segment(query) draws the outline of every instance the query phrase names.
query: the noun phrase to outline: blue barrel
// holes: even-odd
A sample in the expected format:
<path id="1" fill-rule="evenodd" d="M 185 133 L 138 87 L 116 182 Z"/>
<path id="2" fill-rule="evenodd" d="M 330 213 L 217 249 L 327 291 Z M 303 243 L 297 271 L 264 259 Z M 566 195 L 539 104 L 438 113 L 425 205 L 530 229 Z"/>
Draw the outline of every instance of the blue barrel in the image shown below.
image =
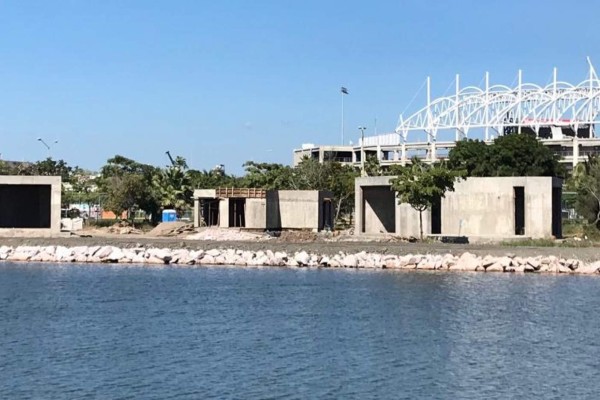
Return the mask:
<path id="1" fill-rule="evenodd" d="M 162 222 L 172 222 L 177 221 L 177 217 L 176 210 L 169 209 L 165 209 L 162 213 Z"/>

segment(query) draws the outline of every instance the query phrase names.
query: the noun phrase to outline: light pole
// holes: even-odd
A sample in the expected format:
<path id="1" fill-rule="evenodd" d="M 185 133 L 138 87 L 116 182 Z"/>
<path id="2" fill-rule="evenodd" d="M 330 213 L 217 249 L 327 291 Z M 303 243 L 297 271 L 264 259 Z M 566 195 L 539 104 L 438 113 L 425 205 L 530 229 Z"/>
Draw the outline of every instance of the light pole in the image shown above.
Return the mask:
<path id="1" fill-rule="evenodd" d="M 51 158 L 51 152 L 50 154 L 51 148 L 41 137 L 38 137 L 37 140 L 38 141 L 41 143 L 47 148 L 48 152 L 48 158 Z M 56 140 L 52 143 L 55 144 L 59 143 L 58 142 L 58 140 Z"/>
<path id="2" fill-rule="evenodd" d="M 345 95 L 349 94 L 347 88 L 346 88 L 342 86 L 340 90 L 342 98 L 342 110 L 341 129 L 341 145 L 344 145 L 344 95 Z"/>
<path id="3" fill-rule="evenodd" d="M 363 126 L 359 126 L 358 128 L 361 132 L 361 176 L 365 177 L 365 164 L 364 141 L 364 132 L 367 128 Z"/>

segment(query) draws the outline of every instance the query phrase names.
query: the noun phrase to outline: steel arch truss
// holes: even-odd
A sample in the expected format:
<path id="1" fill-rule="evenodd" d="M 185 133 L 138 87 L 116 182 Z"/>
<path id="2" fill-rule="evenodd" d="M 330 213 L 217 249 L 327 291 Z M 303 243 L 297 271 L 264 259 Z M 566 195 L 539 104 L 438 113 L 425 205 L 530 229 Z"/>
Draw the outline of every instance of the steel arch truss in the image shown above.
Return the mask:
<path id="1" fill-rule="evenodd" d="M 588 129 L 589 137 L 593 137 L 593 128 L 596 123 L 600 123 L 600 82 L 591 63 L 589 63 L 589 74 L 587 79 L 576 85 L 557 80 L 557 72 L 554 68 L 554 78 L 552 83 L 544 87 L 529 83 L 523 83 L 521 71 L 519 71 L 518 85 L 513 88 L 503 85 L 489 85 L 489 76 L 486 72 L 484 88 L 471 86 L 460 89 L 458 74 L 456 78 L 456 89 L 454 95 L 431 100 L 430 82 L 427 78 L 427 105 L 407 118 L 400 117 L 396 130 L 402 142 L 408 142 L 410 132 L 417 131 L 428 133 L 428 141 L 435 141 L 439 132 L 443 130 L 455 130 L 457 140 L 467 136 L 472 129 L 484 130 L 486 140 L 492 135 L 502 135 L 509 128 L 519 132 L 524 128 L 534 132 L 539 136 L 541 127 L 554 127 L 562 129 L 552 130 L 552 136 L 566 128 L 576 133 L 581 129 Z"/>

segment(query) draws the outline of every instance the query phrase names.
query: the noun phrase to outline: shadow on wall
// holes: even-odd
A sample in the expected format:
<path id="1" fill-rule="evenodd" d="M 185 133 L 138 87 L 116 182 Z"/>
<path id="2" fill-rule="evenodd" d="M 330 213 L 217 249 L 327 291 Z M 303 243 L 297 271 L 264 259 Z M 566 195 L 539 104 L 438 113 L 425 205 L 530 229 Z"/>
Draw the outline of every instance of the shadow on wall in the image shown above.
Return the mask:
<path id="1" fill-rule="evenodd" d="M 387 186 L 373 186 L 369 187 L 363 187 L 363 226 L 362 228 L 364 233 L 395 233 L 395 213 L 397 200 L 394 192 Z M 378 221 L 372 221 L 367 213 L 369 212 L 375 215 Z M 382 228 L 385 232 L 379 232 Z"/>
<path id="2" fill-rule="evenodd" d="M 273 190 L 268 192 L 267 207 L 267 229 L 281 229 L 282 223 L 281 217 L 281 213 L 279 199 L 279 194 L 277 190 Z"/>

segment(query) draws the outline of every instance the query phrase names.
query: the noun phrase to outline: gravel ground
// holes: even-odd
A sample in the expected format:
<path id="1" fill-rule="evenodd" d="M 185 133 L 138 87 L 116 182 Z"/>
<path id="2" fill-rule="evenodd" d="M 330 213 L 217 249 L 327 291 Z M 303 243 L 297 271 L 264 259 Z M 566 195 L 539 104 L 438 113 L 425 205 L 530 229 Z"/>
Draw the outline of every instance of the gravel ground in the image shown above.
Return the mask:
<path id="1" fill-rule="evenodd" d="M 552 255 L 563 258 L 573 258 L 587 262 L 600 260 L 600 247 L 584 247 L 580 248 L 568 247 L 515 247 L 487 244 L 446 244 L 438 243 L 432 244 L 393 242 L 361 241 L 331 241 L 293 242 L 274 238 L 266 241 L 225 241 L 187 240 L 179 238 L 165 238 L 149 237 L 141 235 L 105 235 L 90 237 L 38 238 L 0 238 L 0 245 L 14 246 L 25 245 L 37 246 L 60 245 L 70 247 L 79 246 L 110 245 L 123 248 L 142 246 L 147 247 L 200 249 L 227 248 L 255 251 L 261 250 L 284 251 L 289 254 L 302 250 L 319 254 L 333 254 L 339 252 L 356 253 L 361 251 L 390 254 L 446 254 L 460 254 L 467 251 L 479 255 L 503 256 L 509 254 L 525 257 L 544 256 Z"/>

